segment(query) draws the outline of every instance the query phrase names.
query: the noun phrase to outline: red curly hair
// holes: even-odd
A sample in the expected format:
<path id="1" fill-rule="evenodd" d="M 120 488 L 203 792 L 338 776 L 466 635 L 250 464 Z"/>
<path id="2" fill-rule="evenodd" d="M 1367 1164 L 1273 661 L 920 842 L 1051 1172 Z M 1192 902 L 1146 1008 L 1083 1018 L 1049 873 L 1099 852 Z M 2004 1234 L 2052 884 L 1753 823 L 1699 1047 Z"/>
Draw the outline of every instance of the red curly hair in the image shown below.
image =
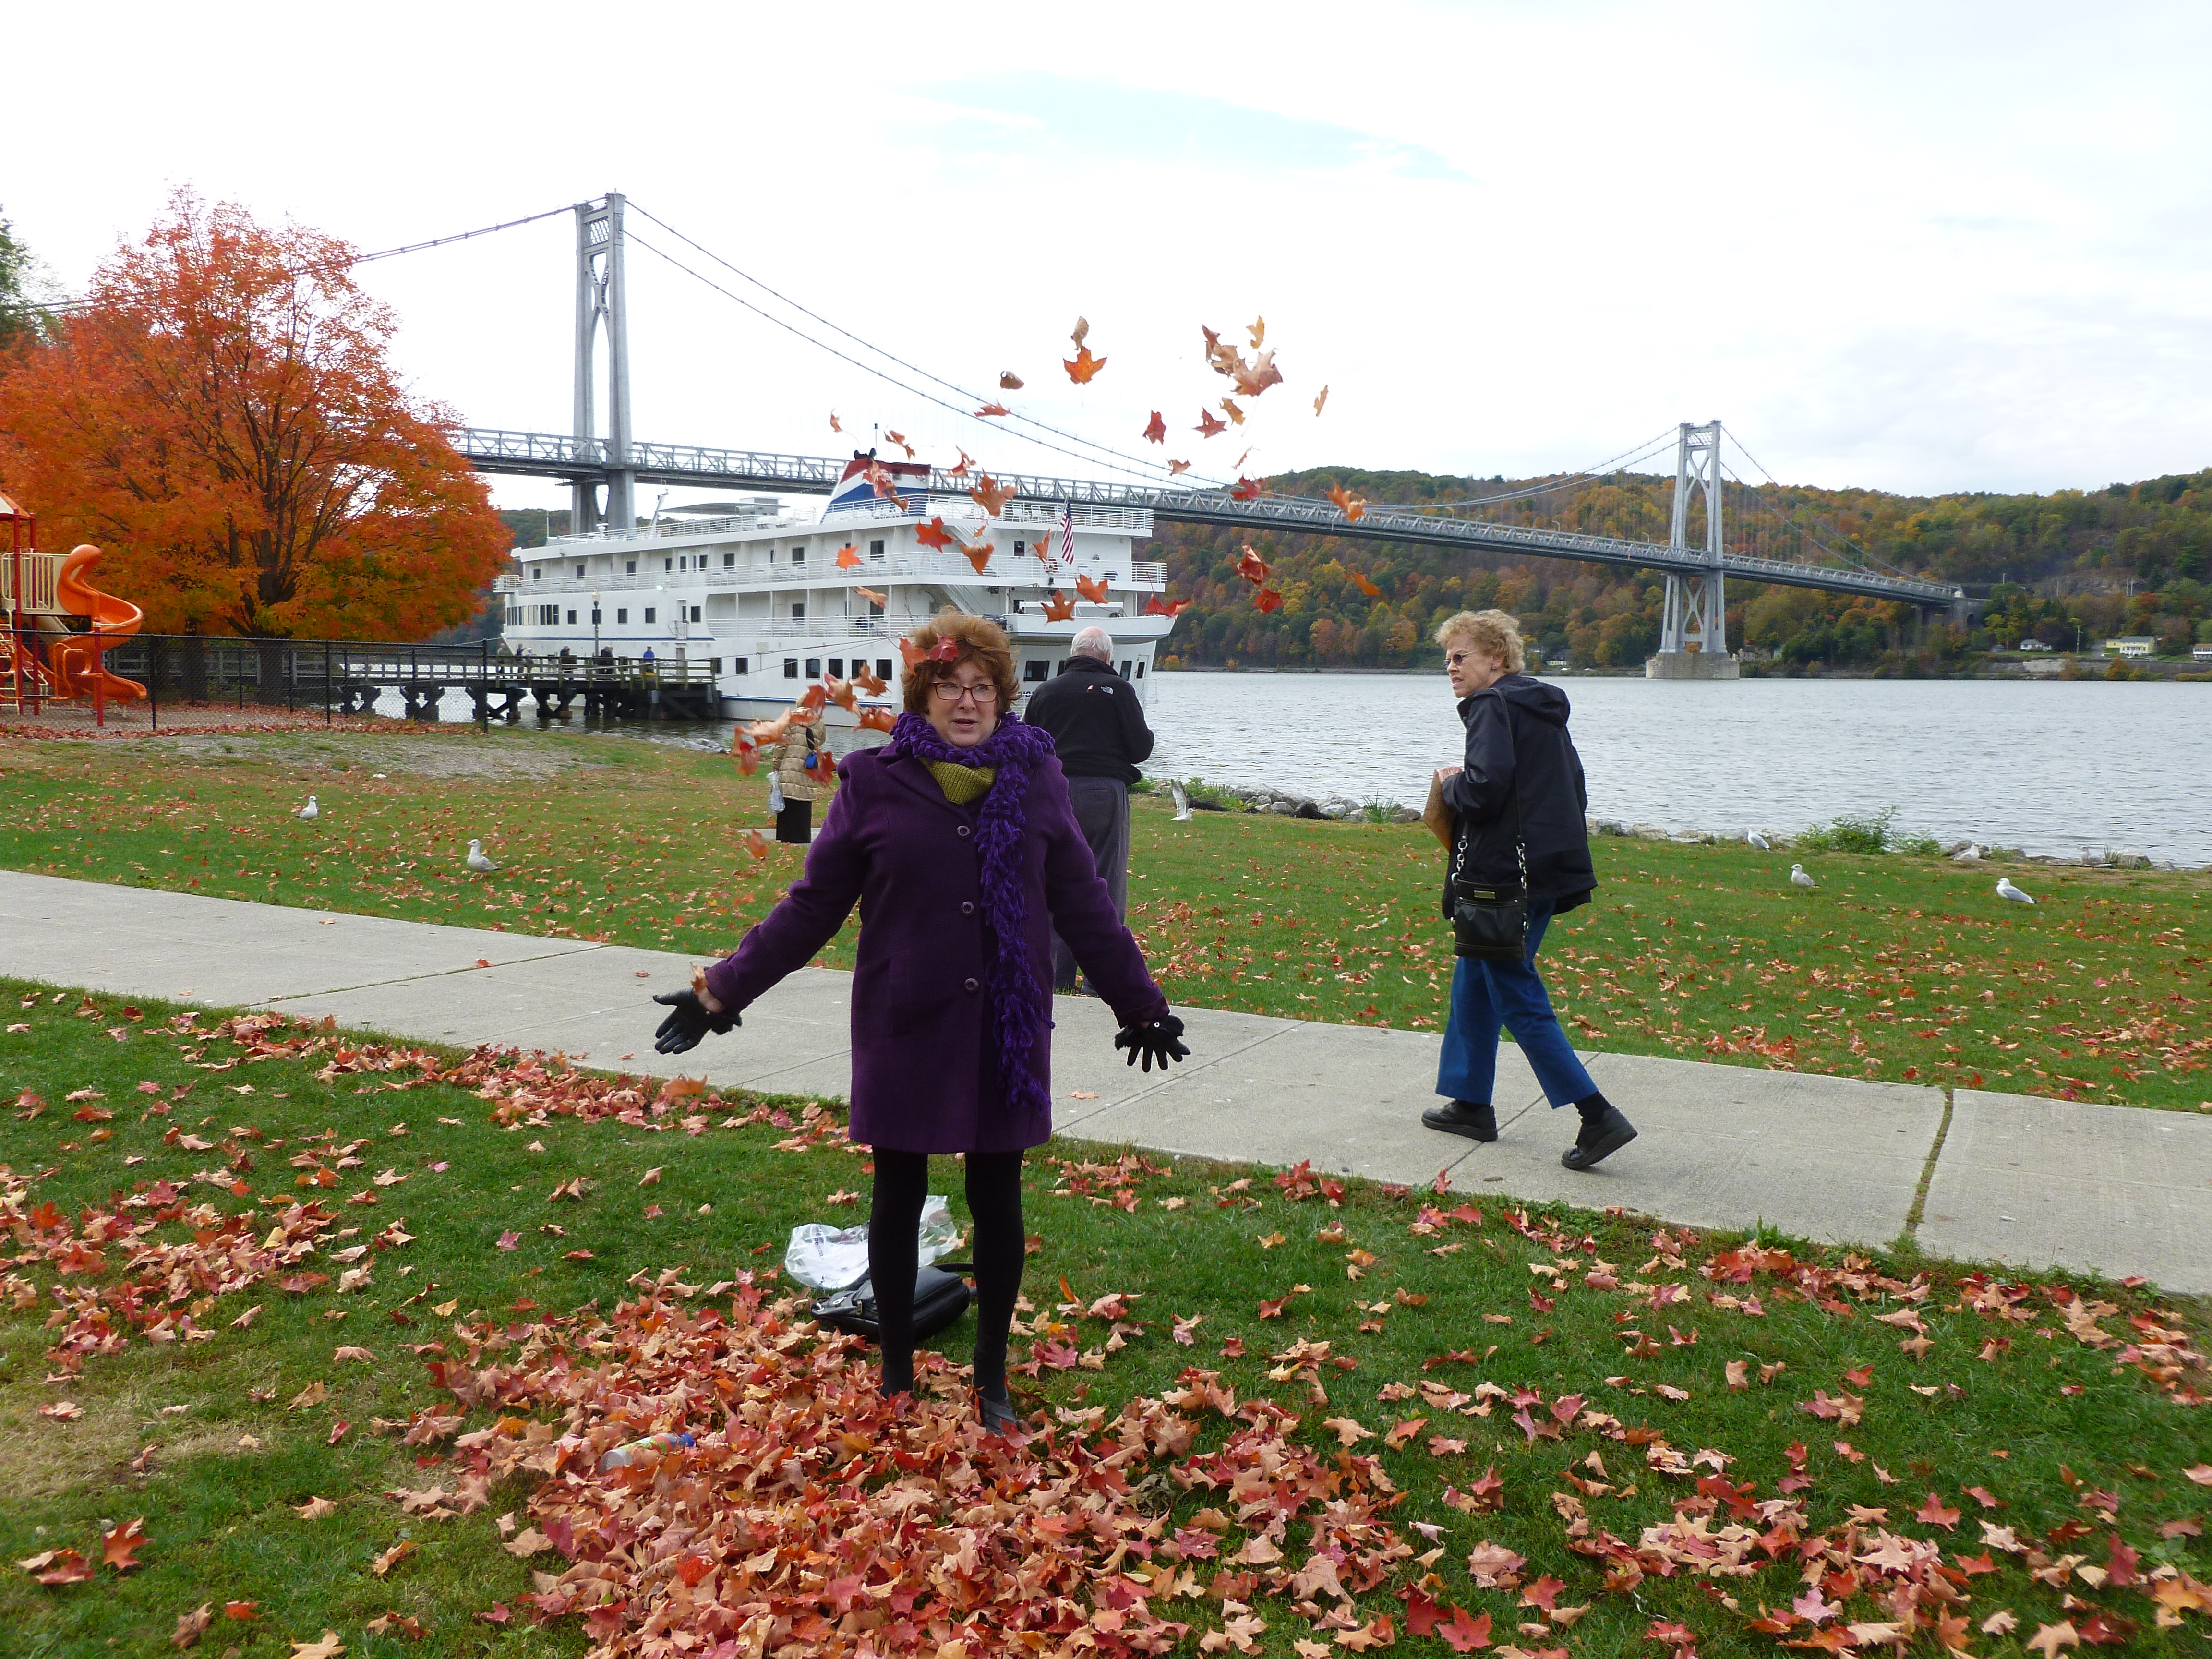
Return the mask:
<path id="1" fill-rule="evenodd" d="M 947 608 L 921 626 L 908 636 L 911 644 L 927 654 L 949 639 L 958 646 L 958 655 L 950 663 L 930 657 L 906 669 L 902 684 L 906 711 L 926 717 L 933 685 L 963 661 L 975 661 L 989 673 L 997 692 L 997 712 L 1002 718 L 1012 710 L 1019 693 L 1013 654 L 1005 632 L 993 621 Z"/>

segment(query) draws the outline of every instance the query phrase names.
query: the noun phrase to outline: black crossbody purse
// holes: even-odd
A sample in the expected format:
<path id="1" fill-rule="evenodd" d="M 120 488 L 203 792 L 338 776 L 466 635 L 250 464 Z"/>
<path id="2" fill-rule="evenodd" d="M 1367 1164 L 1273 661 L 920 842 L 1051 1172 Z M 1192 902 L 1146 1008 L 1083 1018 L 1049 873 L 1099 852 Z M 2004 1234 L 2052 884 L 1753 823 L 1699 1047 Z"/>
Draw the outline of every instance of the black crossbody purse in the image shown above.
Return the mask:
<path id="1" fill-rule="evenodd" d="M 1463 872 L 1468 848 L 1474 835 L 1471 826 L 1462 826 L 1449 881 L 1455 956 L 1481 960 L 1520 962 L 1525 959 L 1528 933 L 1526 844 L 1522 817 L 1517 751 L 1515 755 L 1514 803 L 1516 855 L 1520 878 L 1517 886 L 1503 886 L 1470 879 Z M 1503 711 L 1509 746 L 1513 744 L 1510 709 Z"/>

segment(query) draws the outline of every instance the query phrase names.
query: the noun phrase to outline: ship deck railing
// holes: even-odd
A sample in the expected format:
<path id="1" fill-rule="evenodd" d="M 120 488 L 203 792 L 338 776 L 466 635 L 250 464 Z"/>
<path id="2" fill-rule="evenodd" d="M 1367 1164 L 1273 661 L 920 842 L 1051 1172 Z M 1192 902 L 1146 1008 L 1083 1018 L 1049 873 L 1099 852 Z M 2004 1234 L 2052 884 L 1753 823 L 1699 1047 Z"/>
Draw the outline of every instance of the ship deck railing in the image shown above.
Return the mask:
<path id="1" fill-rule="evenodd" d="M 865 557 L 861 565 L 841 570 L 833 563 L 696 568 L 592 576 L 548 575 L 532 580 L 514 573 L 494 578 L 493 592 L 528 599 L 530 595 L 630 592 L 704 586 L 708 588 L 759 587 L 770 590 L 822 587 L 836 583 L 870 585 L 879 580 L 922 580 L 951 586 L 1071 586 L 1073 574 L 1045 572 L 1032 566 L 1028 552 L 1018 556 L 1002 544 L 985 572 L 979 574 L 964 556 L 927 554 Z M 1155 561 L 1127 561 L 1126 577 L 1119 568 L 1099 570 L 1095 558 L 1085 562 L 1081 573 L 1140 589 L 1165 586 L 1166 564 Z"/>

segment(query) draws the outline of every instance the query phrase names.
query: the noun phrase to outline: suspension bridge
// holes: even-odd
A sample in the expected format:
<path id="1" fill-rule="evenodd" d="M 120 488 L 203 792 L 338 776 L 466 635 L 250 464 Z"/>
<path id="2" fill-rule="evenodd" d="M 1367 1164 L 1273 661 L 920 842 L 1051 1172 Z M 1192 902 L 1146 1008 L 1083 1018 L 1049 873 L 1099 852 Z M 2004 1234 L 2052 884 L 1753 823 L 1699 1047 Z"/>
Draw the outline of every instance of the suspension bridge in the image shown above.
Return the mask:
<path id="1" fill-rule="evenodd" d="M 1881 567 L 1833 538 L 1793 523 L 1781 538 L 1731 532 L 1726 467 L 1722 423 L 1681 423 L 1674 433 L 1674 488 L 1668 540 L 1662 543 L 1435 511 L 1273 494 L 1254 487 L 995 473 L 1018 501 L 1148 510 L 1157 520 L 1575 561 L 1659 572 L 1666 582 L 1660 647 L 1648 671 L 1661 678 L 1732 676 L 1727 635 L 1725 584 L 1729 577 L 1906 605 L 1922 617 L 1947 612 L 1963 620 L 1963 590 Z M 635 243 L 786 330 L 944 407 L 954 406 L 756 305 L 629 228 L 628 198 L 612 193 L 575 206 L 575 378 L 570 433 L 471 428 L 459 434 L 459 451 L 478 471 L 559 479 L 573 488 L 572 529 L 580 534 L 635 526 L 638 484 L 763 490 L 797 495 L 830 495 L 848 465 L 844 459 L 639 441 L 633 435 L 627 317 L 627 257 Z M 920 378 L 966 393 L 776 295 L 792 310 Z M 1587 471 L 1466 505 L 1520 502 L 1599 481 Z M 770 295 L 775 293 L 647 213 L 654 226 Z M 605 329 L 607 430 L 598 421 L 599 339 Z M 927 489 L 959 495 L 970 480 L 935 468 Z M 1824 556 L 1775 556 L 1759 546 L 1763 538 Z M 1029 423 L 1109 456 L 1118 453 L 1034 422 Z"/>

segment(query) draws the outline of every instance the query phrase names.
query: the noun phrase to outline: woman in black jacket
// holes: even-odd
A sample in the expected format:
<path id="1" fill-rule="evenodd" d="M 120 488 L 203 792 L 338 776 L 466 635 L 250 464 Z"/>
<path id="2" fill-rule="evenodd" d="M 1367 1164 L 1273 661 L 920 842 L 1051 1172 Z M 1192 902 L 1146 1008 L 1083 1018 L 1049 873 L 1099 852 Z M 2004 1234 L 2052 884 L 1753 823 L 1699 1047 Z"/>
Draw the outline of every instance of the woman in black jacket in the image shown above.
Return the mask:
<path id="1" fill-rule="evenodd" d="M 1437 631 L 1466 732 L 1465 763 L 1437 773 L 1443 803 L 1455 818 L 1452 869 L 1482 884 L 1513 889 L 1522 882 L 1522 848 L 1526 848 L 1527 949 L 1521 962 L 1458 958 L 1437 1086 L 1449 1103 L 1423 1112 L 1427 1127 L 1487 1142 L 1498 1137 L 1492 1097 L 1500 1023 L 1511 1032 L 1554 1109 L 1571 1102 L 1583 1119 L 1576 1143 L 1561 1158 L 1569 1170 L 1587 1170 L 1636 1137 L 1635 1127 L 1599 1091 L 1559 1025 L 1534 961 L 1550 918 L 1587 902 L 1595 884 L 1585 827 L 1586 797 L 1582 766 L 1567 730 L 1569 700 L 1558 688 L 1524 675 L 1525 654 L 1514 618 L 1495 610 L 1452 616 Z"/>

